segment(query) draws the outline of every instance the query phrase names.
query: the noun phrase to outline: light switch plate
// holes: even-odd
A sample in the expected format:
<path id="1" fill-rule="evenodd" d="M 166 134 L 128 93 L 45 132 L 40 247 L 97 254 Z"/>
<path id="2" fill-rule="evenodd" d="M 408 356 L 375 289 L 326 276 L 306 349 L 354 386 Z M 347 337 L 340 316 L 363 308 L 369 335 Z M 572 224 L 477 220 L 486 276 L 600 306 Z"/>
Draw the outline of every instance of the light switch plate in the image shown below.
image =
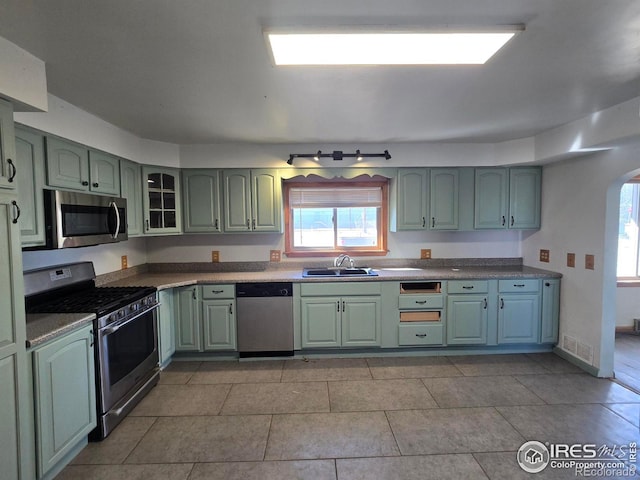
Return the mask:
<path id="1" fill-rule="evenodd" d="M 123 255 L 122 257 L 121 255 L 121 269 L 123 269 L 123 270 L 128 268 L 128 259 L 127 255 Z"/>
<path id="2" fill-rule="evenodd" d="M 594 255 L 590 254 L 586 254 L 585 257 L 585 269 L 594 270 L 595 268 L 595 259 Z"/>
<path id="3" fill-rule="evenodd" d="M 420 259 L 431 259 L 431 249 L 421 249 Z"/>
<path id="4" fill-rule="evenodd" d="M 279 250 L 270 250 L 270 262 L 280 262 L 281 260 L 281 251 Z"/>
<path id="5" fill-rule="evenodd" d="M 575 253 L 567 253 L 567 267 L 575 268 Z"/>
<path id="6" fill-rule="evenodd" d="M 211 254 L 211 262 L 214 263 L 219 263 L 220 259 L 220 252 L 218 251 L 212 251 Z"/>
<path id="7" fill-rule="evenodd" d="M 540 249 L 540 254 L 539 258 L 540 262 L 549 263 L 550 259 L 550 251 L 547 249 Z"/>

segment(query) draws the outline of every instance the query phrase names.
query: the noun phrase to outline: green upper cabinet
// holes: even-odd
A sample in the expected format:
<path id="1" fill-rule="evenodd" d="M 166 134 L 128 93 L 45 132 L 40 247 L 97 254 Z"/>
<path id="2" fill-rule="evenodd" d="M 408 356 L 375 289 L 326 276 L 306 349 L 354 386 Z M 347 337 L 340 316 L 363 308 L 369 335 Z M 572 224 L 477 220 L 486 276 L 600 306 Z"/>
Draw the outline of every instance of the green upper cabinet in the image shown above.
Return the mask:
<path id="1" fill-rule="evenodd" d="M 509 172 L 509 228 L 518 229 L 540 229 L 541 213 L 541 169 L 537 167 L 524 167 L 522 168 L 511 168 Z"/>
<path id="2" fill-rule="evenodd" d="M 541 190 L 541 170 L 537 167 L 516 167 L 514 168 L 478 168 L 475 172 L 475 211 L 474 228 L 479 229 L 535 229 L 540 228 Z"/>
<path id="3" fill-rule="evenodd" d="M 16 159 L 15 155 L 14 132 L 13 107 L 9 102 L 0 99 L 0 188 L 16 189 L 16 185 L 15 178 L 17 174 L 17 167 L 15 163 Z"/>
<path id="4" fill-rule="evenodd" d="M 85 146 L 51 136 L 46 136 L 47 186 L 119 196 L 120 189 L 119 159 L 106 153 L 90 150 Z"/>
<path id="5" fill-rule="evenodd" d="M 19 219 L 22 247 L 40 246 L 46 243 L 45 237 L 43 189 L 45 184 L 44 163 L 44 135 L 18 127 L 15 129 L 16 165 L 20 173 L 16 176 L 18 187 L 18 203 L 21 209 L 21 214 Z"/>
<path id="6" fill-rule="evenodd" d="M 459 170 L 455 168 L 435 168 L 430 170 L 430 196 L 429 209 L 430 213 L 429 226 L 432 230 L 458 230 L 459 190 Z"/>
<path id="7" fill-rule="evenodd" d="M 143 203 L 141 173 L 141 166 L 134 162 L 128 160 L 120 159 L 120 196 L 127 200 L 127 232 L 129 237 L 139 236 L 143 234 Z"/>
<path id="8" fill-rule="evenodd" d="M 168 234 L 181 233 L 182 227 L 180 195 L 180 178 L 178 169 L 165 167 L 143 166 L 142 171 L 142 180 L 144 215 L 144 234 Z"/>
<path id="9" fill-rule="evenodd" d="M 183 169 L 182 174 L 184 221 L 184 231 L 190 233 L 216 233 L 221 232 L 220 175 L 218 170 L 202 169 Z"/>
<path id="10" fill-rule="evenodd" d="M 263 169 L 251 170 L 245 169 L 223 170 L 224 214 L 224 232 L 282 232 L 282 223 L 281 178 L 277 170 Z"/>
<path id="11" fill-rule="evenodd" d="M 424 230 L 428 228 L 427 220 L 428 212 L 428 179 L 429 171 L 426 169 L 417 169 L 407 168 L 398 170 L 395 188 L 395 197 L 392 201 L 396 202 L 395 215 L 395 222 L 392 222 L 392 231 L 415 230 Z"/>

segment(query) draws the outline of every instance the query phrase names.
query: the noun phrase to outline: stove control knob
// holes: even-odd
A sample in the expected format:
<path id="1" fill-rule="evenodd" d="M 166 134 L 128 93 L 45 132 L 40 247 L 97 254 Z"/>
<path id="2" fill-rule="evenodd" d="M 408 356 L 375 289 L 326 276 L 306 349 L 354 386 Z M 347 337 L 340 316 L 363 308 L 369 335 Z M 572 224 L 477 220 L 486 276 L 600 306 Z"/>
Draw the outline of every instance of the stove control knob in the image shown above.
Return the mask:
<path id="1" fill-rule="evenodd" d="M 118 318 L 116 314 L 114 313 L 109 316 L 109 320 L 107 321 L 111 322 L 115 322 Z"/>
<path id="2" fill-rule="evenodd" d="M 139 309 L 139 305 L 136 303 L 129 305 L 129 310 L 132 312 L 134 312 Z"/>
<path id="3" fill-rule="evenodd" d="M 118 313 L 118 317 L 121 319 L 125 317 L 125 314 L 124 310 L 119 310 Z"/>

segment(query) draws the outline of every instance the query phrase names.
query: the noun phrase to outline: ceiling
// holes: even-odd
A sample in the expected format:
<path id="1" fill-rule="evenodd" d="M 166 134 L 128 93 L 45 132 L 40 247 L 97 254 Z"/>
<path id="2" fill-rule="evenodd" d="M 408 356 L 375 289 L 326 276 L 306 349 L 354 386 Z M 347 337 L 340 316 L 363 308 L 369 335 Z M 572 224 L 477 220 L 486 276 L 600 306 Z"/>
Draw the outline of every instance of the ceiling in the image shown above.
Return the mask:
<path id="1" fill-rule="evenodd" d="M 179 144 L 234 142 L 283 143 L 495 142 L 530 136 L 640 95 L 640 2 L 636 0 L 217 0 L 0 0 L 0 35 L 46 61 L 48 92 L 140 137 Z M 447 66 L 273 67 L 265 43 L 262 28 L 272 26 L 396 25 L 433 27 L 446 25 L 489 26 L 497 24 L 525 24 L 525 29 L 483 66 Z"/>

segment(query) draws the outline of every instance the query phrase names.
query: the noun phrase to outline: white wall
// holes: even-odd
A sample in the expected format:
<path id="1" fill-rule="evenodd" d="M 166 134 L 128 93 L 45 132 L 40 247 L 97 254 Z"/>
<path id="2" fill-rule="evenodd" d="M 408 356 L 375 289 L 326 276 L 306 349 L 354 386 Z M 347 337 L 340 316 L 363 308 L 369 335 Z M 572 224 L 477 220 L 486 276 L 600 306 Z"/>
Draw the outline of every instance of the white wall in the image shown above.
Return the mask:
<path id="1" fill-rule="evenodd" d="M 0 92 L 3 97 L 11 100 L 14 105 L 14 111 L 31 110 L 47 111 L 47 93 L 45 63 L 41 60 L 14 44 L 5 39 L 0 37 L 0 76 Z"/>

